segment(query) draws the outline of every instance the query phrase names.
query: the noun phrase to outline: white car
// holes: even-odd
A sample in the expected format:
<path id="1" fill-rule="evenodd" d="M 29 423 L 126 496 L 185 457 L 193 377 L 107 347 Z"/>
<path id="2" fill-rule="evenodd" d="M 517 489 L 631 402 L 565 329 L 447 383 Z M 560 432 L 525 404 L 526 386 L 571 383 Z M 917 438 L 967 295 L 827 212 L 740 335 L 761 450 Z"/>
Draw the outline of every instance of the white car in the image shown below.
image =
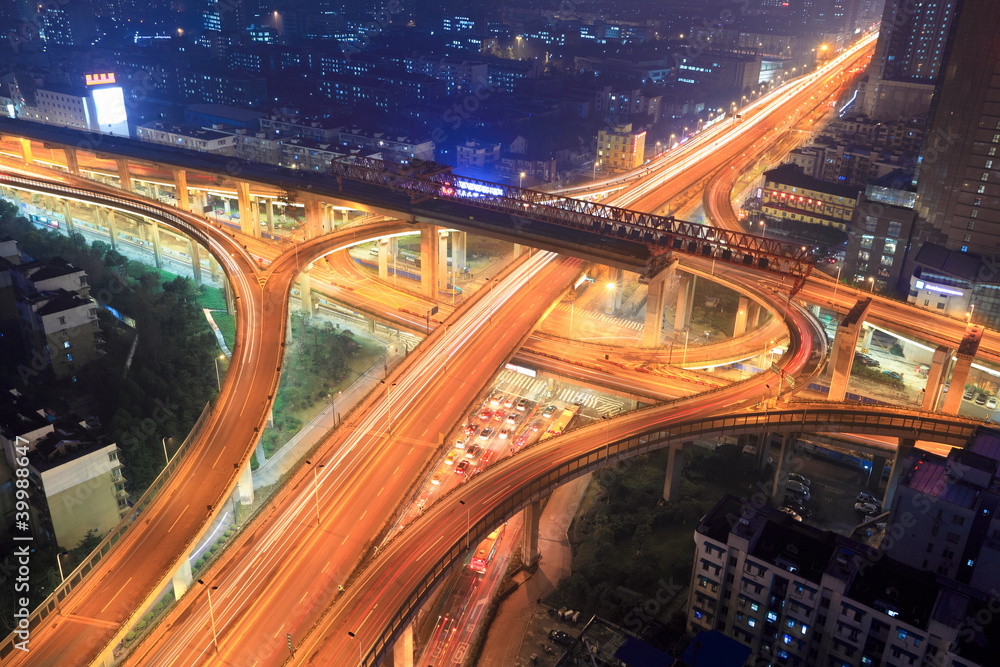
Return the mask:
<path id="1" fill-rule="evenodd" d="M 855 504 L 855 510 L 860 513 L 867 515 L 873 515 L 878 514 L 880 510 L 876 504 L 870 503 L 859 502 Z"/>
<path id="2" fill-rule="evenodd" d="M 807 501 L 811 499 L 811 495 L 809 491 L 809 488 L 798 482 L 790 480 L 786 482 L 786 490 L 799 496 L 803 499 Z"/>
<path id="3" fill-rule="evenodd" d="M 985 407 L 990 410 L 994 410 L 997 408 L 998 402 L 996 398 L 989 398 L 986 403 Z"/>

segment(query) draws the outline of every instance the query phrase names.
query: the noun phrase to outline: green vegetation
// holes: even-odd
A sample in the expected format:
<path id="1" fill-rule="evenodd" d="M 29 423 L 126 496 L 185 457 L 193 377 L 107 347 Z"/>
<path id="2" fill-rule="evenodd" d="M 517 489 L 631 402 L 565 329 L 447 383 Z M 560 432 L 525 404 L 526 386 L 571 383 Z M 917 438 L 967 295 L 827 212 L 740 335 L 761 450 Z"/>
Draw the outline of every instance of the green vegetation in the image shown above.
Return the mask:
<path id="1" fill-rule="evenodd" d="M 217 311 L 226 311 L 226 306 L 224 292 L 223 288 L 211 287 L 205 286 L 201 291 L 201 295 L 198 300 L 199 306 L 206 309 Z"/>
<path id="2" fill-rule="evenodd" d="M 896 389 L 905 389 L 906 385 L 903 381 L 892 377 L 886 374 L 879 367 L 868 367 L 855 360 L 853 363 L 851 373 L 853 377 L 861 378 L 886 385 Z"/>
<path id="3" fill-rule="evenodd" d="M 236 330 L 236 317 L 222 310 L 212 312 L 212 317 L 219 329 L 227 346 L 231 351 L 235 348 Z"/>
<path id="4" fill-rule="evenodd" d="M 630 613 L 657 589 L 661 580 L 686 587 L 689 582 L 695 547 L 693 532 L 701 517 L 718 502 L 725 493 L 743 494 L 757 474 L 746 457 L 741 456 L 738 448 L 727 446 L 713 452 L 695 447 L 685 452 L 679 502 L 661 503 L 668 453 L 663 450 L 629 460 L 597 472 L 570 533 L 573 550 L 572 574 L 560 582 L 548 602 L 553 606 L 584 610 L 584 616 L 596 614 L 617 623 L 623 623 Z"/>
<path id="5" fill-rule="evenodd" d="M 356 340 L 351 331 L 338 329 L 331 323 L 317 321 L 294 312 L 291 316 L 292 334 L 285 351 L 285 359 L 280 382 L 273 407 L 274 426 L 265 430 L 263 436 L 264 449 L 267 456 L 278 450 L 326 405 L 329 397 L 344 389 L 384 354 L 382 347 L 364 340 Z"/>

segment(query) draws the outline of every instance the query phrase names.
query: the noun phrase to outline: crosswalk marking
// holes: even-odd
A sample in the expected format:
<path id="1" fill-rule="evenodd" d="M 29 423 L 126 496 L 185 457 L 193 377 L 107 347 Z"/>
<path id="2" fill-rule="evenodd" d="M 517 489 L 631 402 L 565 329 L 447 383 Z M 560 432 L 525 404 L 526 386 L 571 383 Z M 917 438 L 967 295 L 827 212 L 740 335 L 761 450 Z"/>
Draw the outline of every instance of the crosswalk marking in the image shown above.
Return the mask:
<path id="1" fill-rule="evenodd" d="M 611 323 L 620 327 L 640 331 L 643 329 L 643 323 L 637 322 L 633 320 L 612 316 L 602 313 L 593 313 L 588 311 L 586 316 L 595 321 Z M 569 305 L 564 303 L 560 303 L 557 308 L 567 313 L 571 310 Z"/>

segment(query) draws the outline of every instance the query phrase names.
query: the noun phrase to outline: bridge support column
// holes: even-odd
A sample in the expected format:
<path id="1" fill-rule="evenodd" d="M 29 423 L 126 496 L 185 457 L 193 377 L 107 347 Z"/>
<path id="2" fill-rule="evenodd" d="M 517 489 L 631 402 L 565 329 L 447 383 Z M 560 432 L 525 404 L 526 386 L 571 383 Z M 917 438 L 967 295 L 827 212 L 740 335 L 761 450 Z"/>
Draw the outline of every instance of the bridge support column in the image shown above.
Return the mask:
<path id="1" fill-rule="evenodd" d="M 251 236 L 259 238 L 260 234 L 258 215 L 254 198 L 250 194 L 248 181 L 236 181 L 236 185 L 240 218 L 240 228 L 243 233 Z"/>
<path id="2" fill-rule="evenodd" d="M 532 565 L 537 560 L 539 555 L 538 548 L 538 542 L 539 526 L 541 514 L 541 501 L 535 501 L 524 508 L 522 532 L 522 562 L 527 566 Z"/>
<path id="3" fill-rule="evenodd" d="M 218 280 L 220 268 L 218 263 L 213 256 L 209 252 L 208 258 L 209 268 L 211 280 L 215 282 Z"/>
<path id="4" fill-rule="evenodd" d="M 678 500 L 680 489 L 681 476 L 683 465 L 683 450 L 681 446 L 672 446 L 668 448 L 668 459 L 665 477 L 663 495 L 663 499 L 668 502 L 674 502 Z"/>
<path id="5" fill-rule="evenodd" d="M 401 635 L 396 641 L 393 646 L 393 667 L 414 667 L 414 641 L 413 622 L 407 624 Z"/>
<path id="6" fill-rule="evenodd" d="M 664 270 L 649 279 L 648 287 L 642 345 L 646 347 L 659 347 L 663 325 L 663 313 L 665 301 L 667 278 L 671 272 Z"/>
<path id="7" fill-rule="evenodd" d="M 233 315 L 235 314 L 235 295 L 232 289 L 231 282 L 224 275 L 222 276 L 227 315 L 228 314 Z"/>
<path id="8" fill-rule="evenodd" d="M 882 476 L 887 460 L 886 456 L 874 455 L 873 456 L 872 466 L 867 483 L 867 487 L 873 491 L 877 491 L 880 485 Z"/>
<path id="9" fill-rule="evenodd" d="M 609 314 L 614 314 L 620 309 L 622 301 L 621 297 L 622 293 L 623 279 L 623 270 L 608 266 L 608 282 L 606 287 L 607 293 L 605 312 Z"/>
<path id="10" fill-rule="evenodd" d="M 421 286 L 423 295 L 436 299 L 438 279 L 438 264 L 435 245 L 438 241 L 437 227 L 424 223 L 420 228 L 421 278 Z"/>
<path id="11" fill-rule="evenodd" d="M 378 259 L 378 274 L 380 279 L 384 280 L 388 280 L 389 248 L 389 242 L 385 239 L 381 239 L 377 241 Z"/>
<path id="12" fill-rule="evenodd" d="M 690 326 L 690 322 L 693 303 L 693 298 L 696 281 L 696 276 L 689 274 L 681 273 L 677 295 L 676 308 L 674 327 L 675 332 L 681 332 Z"/>
<path id="13" fill-rule="evenodd" d="M 740 296 L 738 303 L 738 309 L 735 322 L 733 337 L 736 338 L 746 333 L 749 316 L 749 310 L 750 300 L 746 297 Z"/>
<path id="14" fill-rule="evenodd" d="M 19 138 L 19 142 L 23 161 L 26 165 L 34 164 L 33 154 L 30 139 L 23 138 Z"/>
<path id="15" fill-rule="evenodd" d="M 232 212 L 231 206 L 231 202 L 228 196 L 222 197 L 222 202 L 225 215 L 229 216 Z"/>
<path id="16" fill-rule="evenodd" d="M 242 470 L 240 478 L 236 486 L 238 500 L 240 505 L 252 505 L 254 501 L 254 491 L 251 467 L 249 460 Z"/>
<path id="17" fill-rule="evenodd" d="M 186 170 L 182 169 L 173 169 L 172 171 L 175 185 L 177 204 L 178 207 L 185 211 L 191 212 L 191 206 L 189 197 L 189 193 L 187 185 Z"/>
<path id="18" fill-rule="evenodd" d="M 520 244 L 515 243 L 513 246 L 513 258 L 518 258 L 522 254 L 524 247 Z"/>
<path id="19" fill-rule="evenodd" d="M 952 350 L 940 345 L 933 354 L 930 371 L 929 370 L 921 407 L 922 410 L 932 412 L 936 410 L 942 394 L 948 367 L 952 354 Z"/>
<path id="20" fill-rule="evenodd" d="M 899 438 L 896 453 L 893 460 L 893 464 L 892 468 L 883 500 L 883 510 L 889 510 L 893 503 L 895 491 L 897 486 L 902 468 L 902 463 L 915 447 L 915 439 Z"/>
<path id="21" fill-rule="evenodd" d="M 452 255 L 452 270 L 457 274 L 465 271 L 467 264 L 467 233 L 462 231 L 455 231 L 451 233 Z"/>
<path id="22" fill-rule="evenodd" d="M 437 289 L 440 291 L 446 291 L 449 287 L 448 244 L 448 233 L 439 229 L 436 240 L 437 246 L 437 269 L 438 285 Z"/>
<path id="23" fill-rule="evenodd" d="M 945 393 L 941 412 L 952 415 L 957 415 L 965 389 L 971 369 L 971 364 L 973 360 L 972 356 L 964 354 L 960 351 L 955 354 L 957 360 L 953 368 L 950 380 L 949 391 Z"/>
<path id="24" fill-rule="evenodd" d="M 76 176 L 80 175 L 79 165 L 77 153 L 75 147 L 64 147 L 63 150 L 65 157 L 67 169 L 69 173 Z"/>
<path id="25" fill-rule="evenodd" d="M 758 327 L 760 323 L 760 316 L 763 309 L 760 304 L 754 301 L 751 301 L 748 308 L 747 325 L 747 330 L 752 330 Z"/>
<path id="26" fill-rule="evenodd" d="M 193 279 L 197 285 L 202 284 L 202 269 L 200 255 L 200 246 L 193 238 L 187 238 L 188 253 L 191 259 L 193 275 Z"/>
<path id="27" fill-rule="evenodd" d="M 871 298 L 867 298 L 857 302 L 838 325 L 833 344 L 830 358 L 831 378 L 830 391 L 828 397 L 830 401 L 843 401 L 845 397 L 847 386 L 850 376 L 858 339 L 863 323 L 871 304 Z"/>
<path id="28" fill-rule="evenodd" d="M 127 158 L 118 158 L 116 161 L 118 174 L 120 182 L 120 188 L 127 191 L 131 192 L 133 191 L 132 182 Z"/>
<path id="29" fill-rule="evenodd" d="M 173 587 L 175 595 L 175 599 L 180 599 L 187 591 L 193 582 L 193 577 L 192 570 L 189 559 L 185 558 L 173 576 Z"/>
<path id="30" fill-rule="evenodd" d="M 273 234 L 274 232 L 274 200 L 269 197 L 266 201 L 266 219 L 267 229 L 268 233 Z"/>
<path id="31" fill-rule="evenodd" d="M 319 201 L 309 200 L 304 201 L 305 215 L 305 233 L 307 239 L 317 238 L 322 235 L 323 224 L 322 217 L 322 213 Z"/>
<path id="32" fill-rule="evenodd" d="M 70 235 L 75 231 L 72 212 L 71 204 L 70 200 L 63 200 L 63 212 L 67 231 Z"/>
<path id="33" fill-rule="evenodd" d="M 159 229 L 158 224 L 154 221 L 149 226 L 148 230 L 154 254 L 154 260 L 156 268 L 163 269 L 162 252 L 160 241 Z"/>
<path id="34" fill-rule="evenodd" d="M 868 327 L 863 327 L 862 346 L 863 350 L 869 350 L 871 346 L 874 332 L 874 328 Z"/>
<path id="35" fill-rule="evenodd" d="M 103 223 L 107 227 L 110 244 L 113 250 L 117 250 L 117 240 L 118 234 L 114 210 L 97 207 L 98 217 L 98 224 Z M 103 222 L 101 219 L 103 216 Z"/>
<path id="36" fill-rule="evenodd" d="M 312 314 L 311 283 L 311 278 L 310 274 L 311 264 L 303 269 L 299 276 L 300 302 L 300 311 L 307 314 Z"/>
<path id="37" fill-rule="evenodd" d="M 772 486 L 771 495 L 771 500 L 774 505 L 780 506 L 784 498 L 785 481 L 787 477 L 793 446 L 799 434 L 784 434 L 781 441 L 780 450 Z"/>

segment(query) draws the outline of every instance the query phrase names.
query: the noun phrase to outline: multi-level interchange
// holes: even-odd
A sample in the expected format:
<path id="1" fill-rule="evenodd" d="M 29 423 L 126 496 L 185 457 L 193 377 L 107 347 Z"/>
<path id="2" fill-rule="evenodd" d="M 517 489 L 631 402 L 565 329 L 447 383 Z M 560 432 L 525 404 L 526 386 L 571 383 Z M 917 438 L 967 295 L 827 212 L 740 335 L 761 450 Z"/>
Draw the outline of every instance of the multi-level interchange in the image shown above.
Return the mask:
<path id="1" fill-rule="evenodd" d="M 16 650 L 16 633 L 0 644 L 3 665 L 114 665 L 116 646 L 163 587 L 172 582 L 180 603 L 128 657 L 128 664 L 356 664 L 386 663 L 398 645 L 397 664 L 411 664 L 413 615 L 436 585 L 475 545 L 516 513 L 524 513 L 524 560 L 536 559 L 539 502 L 561 484 L 615 461 L 663 447 L 671 451 L 663 498 L 676 500 L 682 443 L 695 439 L 764 432 L 778 471 L 768 495 L 780 501 L 792 442 L 798 433 L 862 436 L 878 469 L 892 465 L 883 508 L 894 508 L 900 488 L 912 510 L 914 482 L 901 464 L 919 439 L 961 449 L 982 422 L 956 415 L 974 358 L 1000 363 L 1000 333 L 841 285 L 814 271 L 810 249 L 741 232 L 727 195 L 741 168 L 778 138 L 794 116 L 808 113 L 840 88 L 848 71 L 870 54 L 874 41 L 868 37 L 827 64 L 745 107 L 739 122 L 716 125 L 675 151 L 651 161 L 642 180 L 598 181 L 580 195 L 605 195 L 605 204 L 454 176 L 448 171 L 402 167 L 364 158 L 337 161 L 329 175 L 305 175 L 102 137 L 101 145 L 81 145 L 75 131 L 0 120 L 4 149 L 18 152 L 0 163 L 0 191 L 9 202 L 39 202 L 114 245 L 125 235 L 152 247 L 157 267 L 184 254 L 198 282 L 205 268 L 224 282 L 239 322 L 232 364 L 217 399 L 156 483 L 93 554 L 31 617 L 31 653 Z M 188 557 L 238 486 L 241 502 L 252 502 L 249 461 L 279 383 L 293 283 L 299 308 L 313 310 L 311 274 L 332 251 L 376 240 L 379 287 L 335 287 L 334 299 L 400 329 L 428 335 L 414 350 L 394 355 L 383 382 L 346 415 L 211 570 L 203 583 L 193 581 Z M 583 344 L 557 348 L 533 330 L 566 290 L 579 280 L 587 263 L 608 267 L 610 300 L 624 270 L 641 273 L 649 283 L 643 346 L 660 346 L 667 283 L 679 280 L 675 330 L 686 331 L 695 280 L 719 281 L 741 294 L 732 341 L 670 353 L 669 363 L 687 367 L 761 357 L 761 346 L 786 341 L 773 367 L 739 382 L 713 387 L 646 376 Z M 494 462 L 429 505 L 400 532 L 388 529 L 440 444 L 501 367 L 511 362 L 562 365 L 561 370 L 651 404 L 542 441 Z M 694 573 L 706 582 L 691 606 L 691 627 L 716 628 L 715 616 L 726 616 L 727 630 L 752 634 L 749 608 L 765 623 L 764 570 L 776 568 L 763 544 L 806 539 L 750 511 L 737 527 L 725 522 L 725 513 L 746 511 L 726 500 L 697 530 L 710 569 Z M 874 329 L 909 334 L 936 345 L 921 410 L 844 401 L 857 343 Z M 826 583 L 859 565 L 829 538 L 818 535 L 808 548 L 825 560 L 799 565 L 793 549 L 784 554 L 791 596 L 804 608 L 826 600 L 825 619 L 866 594 L 872 601 L 858 613 L 898 615 L 876 595 Z M 448 271 L 464 267 L 468 231 L 515 242 L 514 260 L 483 290 L 451 307 Z M 646 212 L 653 191 L 679 193 L 705 184 L 706 226 Z M 398 259 L 394 239 L 401 234 L 420 234 L 420 294 L 393 292 L 389 268 Z M 288 191 L 305 210 L 305 233 L 290 244 L 274 234 L 275 209 L 287 205 Z M 203 216 L 210 195 L 239 210 L 239 230 Z M 830 376 L 828 401 L 802 401 L 793 396 L 825 372 Z M 799 643 L 815 620 L 780 610 Z M 969 466 L 980 476 L 982 459 L 995 454 L 980 434 Z M 814 314 L 822 306 L 840 321 L 832 340 Z M 825 567 L 823 592 L 811 584 L 814 567 Z M 739 572 L 724 557 L 735 549 L 746 566 Z M 773 316 L 768 326 L 755 327 L 764 310 Z M 904 609 L 900 621 L 917 623 Z M 292 655 L 285 636 L 296 637 Z"/>

